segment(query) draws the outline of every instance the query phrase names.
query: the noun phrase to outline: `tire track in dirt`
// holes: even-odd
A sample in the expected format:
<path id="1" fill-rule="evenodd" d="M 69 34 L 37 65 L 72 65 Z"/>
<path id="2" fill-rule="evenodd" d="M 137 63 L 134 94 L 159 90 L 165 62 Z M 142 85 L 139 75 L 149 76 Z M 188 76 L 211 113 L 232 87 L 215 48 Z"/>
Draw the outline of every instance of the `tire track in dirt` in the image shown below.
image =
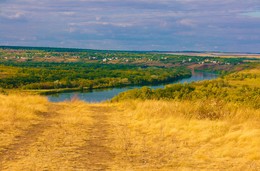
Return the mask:
<path id="1" fill-rule="evenodd" d="M 111 140 L 108 135 L 109 135 L 109 131 L 111 127 L 111 126 L 108 121 L 108 115 L 111 109 L 108 107 L 97 107 L 93 106 L 91 109 L 92 113 L 92 118 L 94 119 L 94 123 L 93 125 L 89 127 L 89 139 L 87 139 L 85 145 L 77 149 L 79 152 L 80 156 L 76 159 L 77 164 L 78 162 L 81 167 L 78 169 L 89 170 L 111 170 L 110 166 L 111 162 L 113 162 L 114 155 L 111 151 L 108 146 L 109 143 L 111 143 Z"/>
<path id="2" fill-rule="evenodd" d="M 5 163 L 18 160 L 22 156 L 26 155 L 27 149 L 30 144 L 34 143 L 37 139 L 46 129 L 50 127 L 53 123 L 52 119 L 56 117 L 58 114 L 54 111 L 59 110 L 60 106 L 54 105 L 50 105 L 48 108 L 48 112 L 46 112 L 38 113 L 38 115 L 42 117 L 41 121 L 39 123 L 35 124 L 34 124 L 26 130 L 25 130 L 23 134 L 16 136 L 14 142 L 8 146 L 2 148 L 6 149 L 4 150 L 0 153 L 0 170 L 4 169 L 5 165 Z"/>
<path id="3" fill-rule="evenodd" d="M 70 117 L 59 110 L 62 106 L 54 104 L 49 107 L 48 112 L 38 114 L 42 117 L 39 123 L 32 125 L 14 140 L 12 144 L 8 146 L 6 146 L 4 151 L 0 153 L 0 170 L 20 169 L 31 170 L 107 170 L 111 170 L 111 162 L 113 162 L 114 155 L 109 148 L 111 141 L 109 134 L 112 127 L 111 123 L 109 121 L 109 113 L 113 110 L 107 106 L 100 106 L 90 105 L 88 110 L 87 115 L 93 119 L 92 124 L 86 123 L 78 122 L 69 126 L 73 127 L 67 127 L 68 123 L 63 120 L 64 117 Z"/>

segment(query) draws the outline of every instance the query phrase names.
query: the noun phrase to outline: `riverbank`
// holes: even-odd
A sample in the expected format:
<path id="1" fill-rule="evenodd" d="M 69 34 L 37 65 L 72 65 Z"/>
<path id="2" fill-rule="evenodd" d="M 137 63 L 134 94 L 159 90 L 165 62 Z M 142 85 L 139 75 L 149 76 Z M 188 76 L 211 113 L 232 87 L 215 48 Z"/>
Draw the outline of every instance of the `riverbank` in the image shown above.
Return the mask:
<path id="1" fill-rule="evenodd" d="M 47 95 L 50 101 L 55 102 L 57 102 L 69 100 L 76 96 L 80 99 L 89 102 L 100 102 L 112 99 L 115 96 L 122 92 L 136 88 L 140 88 L 143 86 L 128 86 L 126 87 L 120 87 L 101 89 L 94 89 L 87 91 L 67 92 L 63 92 L 51 94 Z M 163 84 L 155 85 L 151 86 L 147 86 L 153 89 L 162 88 L 166 85 L 177 83 L 183 83 L 188 82 L 186 83 L 197 81 L 215 79 L 218 75 L 210 73 L 202 72 L 194 72 L 192 76 L 188 78 L 184 78 Z"/>
<path id="2" fill-rule="evenodd" d="M 0 95 L 0 170 L 136 170 L 260 170 L 260 108 L 259 104 L 260 80 L 260 67 L 232 74 L 216 80 L 194 83 L 200 85 L 200 97 L 188 100 L 168 98 L 169 99 L 152 100 L 148 98 L 125 99 L 117 102 L 95 103 L 87 103 L 75 98 L 65 102 L 53 103 L 43 96 L 18 94 Z M 177 90 L 186 98 L 190 91 Z M 230 96 L 229 101 L 225 101 L 227 97 L 227 93 L 233 93 L 234 96 Z M 149 91 L 144 91 L 143 97 L 149 97 Z M 194 90 L 194 87 L 186 86 L 187 90 Z M 219 93 L 218 88 L 224 88 Z M 177 88 L 183 87 L 179 83 Z"/>
<path id="3" fill-rule="evenodd" d="M 165 85 L 170 83 L 174 82 L 191 77 L 192 77 L 191 71 L 189 74 L 183 75 L 175 75 L 166 80 L 161 80 L 153 81 L 156 83 L 152 83 L 148 82 L 149 83 L 135 84 L 128 83 L 122 84 L 124 83 L 117 85 L 106 85 L 108 84 L 100 85 L 96 85 L 88 87 L 69 88 L 65 88 L 47 89 L 3 89 L 3 91 L 10 92 L 17 92 L 17 91 L 26 93 L 27 94 L 49 95 L 61 93 L 76 92 L 89 92 L 97 90 L 103 90 L 117 88 L 132 87 L 151 86 Z"/>

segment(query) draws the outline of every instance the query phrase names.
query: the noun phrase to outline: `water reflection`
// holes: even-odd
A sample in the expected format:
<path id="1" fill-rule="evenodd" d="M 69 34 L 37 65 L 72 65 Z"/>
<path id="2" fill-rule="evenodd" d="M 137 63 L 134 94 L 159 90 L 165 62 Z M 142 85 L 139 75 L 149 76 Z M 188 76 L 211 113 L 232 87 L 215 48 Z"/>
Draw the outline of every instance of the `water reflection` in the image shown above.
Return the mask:
<path id="1" fill-rule="evenodd" d="M 97 89 L 90 91 L 78 92 L 74 92 L 60 93 L 49 95 L 47 96 L 49 100 L 49 101 L 54 102 L 68 101 L 74 98 L 78 98 L 84 101 L 91 102 L 100 102 L 111 99 L 112 98 L 122 92 L 132 89 L 136 88 L 140 88 L 142 86 L 130 86 L 132 87 L 115 88 L 101 89 Z M 196 81 L 207 80 L 213 79 L 217 78 L 217 75 L 212 73 L 198 72 L 194 72 L 191 78 L 185 78 L 171 83 L 169 84 L 178 83 L 188 83 Z M 147 86 L 153 89 L 162 88 L 166 85 L 164 83 L 163 85 L 149 86 Z"/>

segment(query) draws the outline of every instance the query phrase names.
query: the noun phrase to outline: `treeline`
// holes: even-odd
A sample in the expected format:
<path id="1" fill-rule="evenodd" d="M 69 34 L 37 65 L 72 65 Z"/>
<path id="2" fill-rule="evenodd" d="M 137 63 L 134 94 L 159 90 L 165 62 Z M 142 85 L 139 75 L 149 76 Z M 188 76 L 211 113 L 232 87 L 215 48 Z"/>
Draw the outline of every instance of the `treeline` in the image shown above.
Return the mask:
<path id="1" fill-rule="evenodd" d="M 132 51 L 114 50 L 101 50 L 89 49 L 73 48 L 69 48 L 51 47 L 38 47 L 20 46 L 0 46 L 0 49 L 13 50 L 23 50 L 36 51 L 53 52 L 91 52 L 100 53 L 117 52 L 121 52 L 138 53 L 144 53 L 148 51 Z"/>
<path id="2" fill-rule="evenodd" d="M 104 63 L 110 62 L 117 63 L 136 63 L 137 61 L 141 64 L 153 62 L 153 65 L 161 66 L 164 65 L 187 65 L 197 63 L 211 63 L 221 65 L 235 65 L 240 64 L 247 60 L 250 58 L 231 58 L 209 57 L 203 57 L 184 55 L 175 55 L 159 53 L 147 52 L 122 51 L 104 50 L 79 49 L 67 48 L 57 48 L 35 47 L 10 47 L 0 46 L 0 61 L 32 61 L 34 62 L 47 60 L 57 62 L 64 61 L 62 62 L 67 62 L 71 60 L 79 62 L 87 62 L 85 61 Z M 251 60 L 259 61 L 260 60 L 254 59 L 250 59 Z"/>
<path id="3" fill-rule="evenodd" d="M 223 101 L 233 102 L 237 102 L 254 107 L 255 108 L 260 108 L 260 87 L 239 86 L 235 86 L 230 84 L 223 79 L 218 79 L 216 80 L 205 81 L 197 83 L 181 84 L 177 84 L 169 85 L 164 88 L 160 89 L 156 89 L 154 90 L 147 87 L 144 87 L 140 89 L 135 89 L 124 92 L 113 98 L 112 101 L 118 101 L 130 99 L 140 99 L 144 100 L 151 99 L 157 99 L 155 100 L 163 99 L 168 100 L 172 99 L 179 100 L 194 100 L 201 99 L 199 100 L 215 99 Z"/>
<path id="4" fill-rule="evenodd" d="M 109 87 L 116 87 L 130 85 L 146 85 L 164 83 L 177 80 L 181 78 L 190 77 L 192 72 L 184 67 L 165 68 L 153 67 L 141 67 L 130 65 L 98 64 L 76 63 L 39 63 L 33 62 L 21 63 L 10 62 L 2 64 L 2 69 L 4 72 L 4 66 L 8 66 L 8 72 L 12 72 L 12 68 L 15 72 L 13 74 L 0 78 L 0 87 L 10 89 L 14 88 L 31 89 L 48 89 L 71 88 L 78 88 L 87 89 Z"/>

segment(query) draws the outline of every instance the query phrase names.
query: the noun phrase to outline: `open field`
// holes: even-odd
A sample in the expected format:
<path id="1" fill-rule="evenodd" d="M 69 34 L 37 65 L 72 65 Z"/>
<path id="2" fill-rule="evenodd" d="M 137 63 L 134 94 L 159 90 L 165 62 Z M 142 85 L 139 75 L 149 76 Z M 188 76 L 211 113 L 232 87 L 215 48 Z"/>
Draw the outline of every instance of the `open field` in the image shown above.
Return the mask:
<path id="1" fill-rule="evenodd" d="M 91 116 L 92 108 L 84 103 L 77 101 L 69 103 L 53 104 L 47 102 L 46 98 L 35 96 L 22 97 L 22 96 L 11 95 L 9 96 L 0 96 L 1 100 L 1 112 L 0 165 L 1 170 L 72 170 L 78 168 L 87 168 L 87 161 L 81 162 L 87 154 L 89 148 L 84 148 L 91 135 L 89 130 L 93 124 L 93 120 Z"/>
<path id="2" fill-rule="evenodd" d="M 87 84 L 92 80 L 78 80 L 79 74 L 75 68 L 82 65 L 82 76 L 85 76 L 87 72 L 83 69 L 91 65 L 80 63 L 63 64 L 55 63 L 18 63 L 10 61 L 1 65 L 0 71 L 2 84 L 10 89 L 0 88 L 0 170 L 12 171 L 27 170 L 77 170 L 229 170 L 260 170 L 260 108 L 259 104 L 260 92 L 260 70 L 258 62 L 241 64 L 239 59 L 223 59 L 224 65 L 217 61 L 205 59 L 205 61 L 218 66 L 218 70 L 224 66 L 228 73 L 215 80 L 186 84 L 169 85 L 162 89 L 152 90 L 147 87 L 140 89 L 135 89 L 122 93 L 109 102 L 88 104 L 79 100 L 75 97 L 69 101 L 57 103 L 50 103 L 46 97 L 30 94 L 37 91 L 49 91 L 57 89 L 29 89 L 32 91 L 22 91 L 18 88 L 27 85 L 29 76 L 34 87 L 38 83 L 37 79 L 42 80 L 43 85 L 50 85 L 62 90 L 62 83 L 64 83 L 64 90 L 73 85 L 73 80 Z M 93 70 L 96 75 L 97 67 L 102 69 L 98 75 L 100 86 L 116 81 L 109 78 L 107 83 L 104 79 L 111 68 L 123 84 L 128 81 L 122 78 L 133 75 L 137 68 L 146 72 L 145 79 L 155 78 L 156 74 L 160 73 L 163 77 L 168 78 L 161 71 L 169 72 L 172 68 L 141 68 L 133 66 L 97 64 Z M 193 70 L 204 64 L 192 62 L 198 58 L 182 57 L 172 59 Z M 72 73 L 68 68 L 75 69 L 73 77 L 62 80 L 64 72 Z M 45 77 L 41 71 L 44 71 L 50 82 L 44 82 Z M 209 71 L 213 68 L 202 68 Z M 21 50 L 21 54 L 28 53 Z M 189 60 L 189 64 L 182 61 Z M 62 78 L 51 77 L 57 75 Z M 107 68 L 105 73 L 103 67 Z M 76 84 L 75 89 L 79 88 Z"/>
<path id="3" fill-rule="evenodd" d="M 257 67 L 257 68 L 249 70 L 245 70 L 240 72 L 231 74 L 226 77 L 232 85 L 241 86 L 256 87 L 260 87 L 260 66 Z"/>
<path id="4" fill-rule="evenodd" d="M 133 100 L 116 103 L 88 104 L 74 99 L 70 102 L 54 103 L 47 102 L 45 98 L 37 96 L 1 95 L 0 111 L 1 115 L 0 148 L 0 170 L 260 170 L 260 164 L 260 110 L 242 106 L 232 103 L 222 103 L 218 101 L 185 101 L 181 102 L 175 101 L 152 100 L 148 101 Z M 212 112 L 222 116 L 217 119 L 210 117 Z"/>
<path id="5" fill-rule="evenodd" d="M 166 54 L 179 55 L 188 55 L 193 56 L 210 57 L 215 57 L 232 58 L 253 58 L 260 59 L 260 54 L 246 53 L 232 53 L 216 52 L 173 52 L 171 53 L 172 52 Z"/>
<path id="6" fill-rule="evenodd" d="M 116 147 L 118 153 L 116 156 L 120 164 L 125 170 L 129 169 L 140 170 L 154 170 L 158 169 L 167 170 L 260 170 L 260 165 L 259 147 L 260 143 L 259 110 L 253 110 L 246 108 L 234 108 L 235 106 L 230 103 L 219 108 L 217 102 L 198 102 L 194 103 L 188 102 L 160 101 L 154 101 L 138 102 L 134 101 L 120 104 L 124 111 L 114 115 L 115 125 L 117 128 L 114 134 L 115 143 L 111 145 Z M 224 118 L 217 120 L 210 120 L 209 118 L 199 119 L 203 115 L 213 110 L 222 114 Z"/>

